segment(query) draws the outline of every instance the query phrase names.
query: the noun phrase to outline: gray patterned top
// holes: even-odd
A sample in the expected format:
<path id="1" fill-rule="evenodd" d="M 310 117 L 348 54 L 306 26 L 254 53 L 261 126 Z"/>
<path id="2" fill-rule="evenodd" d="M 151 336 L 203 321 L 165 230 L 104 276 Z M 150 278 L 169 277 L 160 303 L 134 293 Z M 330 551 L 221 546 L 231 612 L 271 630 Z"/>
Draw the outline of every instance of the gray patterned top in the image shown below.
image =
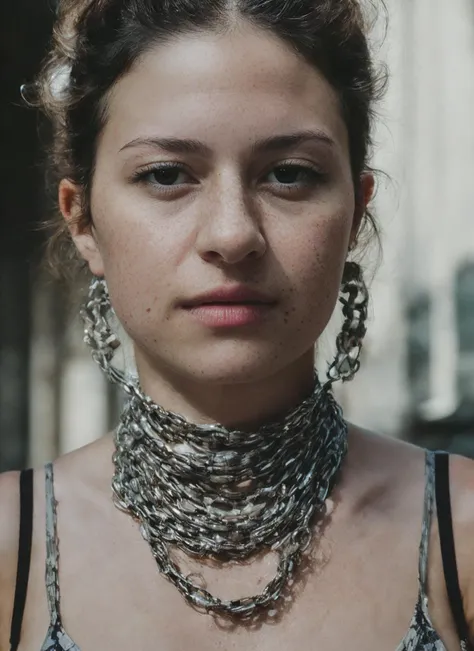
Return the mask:
<path id="1" fill-rule="evenodd" d="M 433 626 L 428 613 L 427 578 L 428 546 L 434 500 L 434 453 L 426 450 L 425 483 L 424 510 L 422 526 L 422 533 L 419 551 L 419 592 L 414 614 L 407 634 L 395 651 L 446 651 L 445 647 Z M 50 626 L 41 651 L 80 651 L 79 647 L 74 643 L 64 630 L 60 613 L 59 568 L 59 553 L 57 533 L 57 525 L 56 502 L 54 495 L 53 466 L 51 463 L 45 466 L 46 487 L 46 532 L 47 548 L 46 571 L 46 585 L 48 602 L 50 614 Z M 467 651 L 469 647 L 467 642 L 460 642 L 460 651 Z"/>

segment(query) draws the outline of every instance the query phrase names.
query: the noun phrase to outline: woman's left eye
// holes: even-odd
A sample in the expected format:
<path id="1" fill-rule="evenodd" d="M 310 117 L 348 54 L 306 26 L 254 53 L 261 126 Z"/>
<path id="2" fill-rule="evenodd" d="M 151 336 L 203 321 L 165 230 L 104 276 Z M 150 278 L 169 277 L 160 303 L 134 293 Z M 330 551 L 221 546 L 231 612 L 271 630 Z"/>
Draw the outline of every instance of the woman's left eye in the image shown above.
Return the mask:
<path id="1" fill-rule="evenodd" d="M 285 164 L 275 167 L 267 176 L 267 178 L 273 175 L 276 180 L 276 183 L 281 186 L 312 186 L 317 184 L 322 178 L 322 174 L 313 168 L 307 166 L 292 164 Z"/>

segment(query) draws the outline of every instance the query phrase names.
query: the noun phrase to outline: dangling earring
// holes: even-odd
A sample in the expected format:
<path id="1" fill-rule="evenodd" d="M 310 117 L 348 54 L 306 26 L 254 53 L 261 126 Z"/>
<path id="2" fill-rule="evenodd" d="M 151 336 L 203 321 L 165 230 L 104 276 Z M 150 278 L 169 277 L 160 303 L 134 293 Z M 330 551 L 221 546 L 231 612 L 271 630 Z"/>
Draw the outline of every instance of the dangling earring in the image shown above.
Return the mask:
<path id="1" fill-rule="evenodd" d="M 352 380 L 360 367 L 360 356 L 364 338 L 367 330 L 366 324 L 368 313 L 369 293 L 363 277 L 362 269 L 359 264 L 352 261 L 347 261 L 344 268 L 341 289 L 341 295 L 339 299 L 343 306 L 344 323 L 336 341 L 337 351 L 336 358 L 329 367 L 327 373 L 329 387 L 335 382 L 341 380 L 345 382 Z M 343 297 L 348 293 L 348 298 Z"/>
<path id="2" fill-rule="evenodd" d="M 87 301 L 80 312 L 85 327 L 84 332 L 84 341 L 90 347 L 92 356 L 99 366 L 113 382 L 126 386 L 126 380 L 124 374 L 112 366 L 111 362 L 117 349 L 121 346 L 120 340 L 112 330 L 109 320 L 109 316 L 113 313 L 106 281 L 101 278 L 96 277 L 91 281 Z"/>

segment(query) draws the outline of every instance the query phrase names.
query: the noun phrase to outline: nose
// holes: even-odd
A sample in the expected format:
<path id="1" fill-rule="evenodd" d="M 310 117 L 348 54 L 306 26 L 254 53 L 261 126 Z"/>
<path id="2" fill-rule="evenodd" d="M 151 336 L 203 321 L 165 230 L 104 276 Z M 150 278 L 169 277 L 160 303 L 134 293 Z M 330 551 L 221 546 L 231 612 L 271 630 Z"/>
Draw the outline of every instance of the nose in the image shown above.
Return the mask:
<path id="1" fill-rule="evenodd" d="M 220 190 L 219 197 L 215 197 L 209 206 L 197 237 L 197 244 L 199 255 L 206 261 L 235 265 L 247 259 L 257 259 L 263 256 L 267 248 L 267 244 L 264 236 L 256 207 L 252 207 L 249 200 L 245 195 L 245 189 L 240 184 L 232 183 L 233 187 Z"/>

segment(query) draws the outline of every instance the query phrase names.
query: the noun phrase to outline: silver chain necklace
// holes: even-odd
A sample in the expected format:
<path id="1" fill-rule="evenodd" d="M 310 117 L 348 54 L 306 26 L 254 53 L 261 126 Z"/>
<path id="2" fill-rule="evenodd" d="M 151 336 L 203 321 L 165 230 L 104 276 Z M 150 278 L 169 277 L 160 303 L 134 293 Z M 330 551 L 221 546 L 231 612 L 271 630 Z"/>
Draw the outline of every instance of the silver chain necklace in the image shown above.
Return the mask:
<path id="1" fill-rule="evenodd" d="M 94 358 L 111 380 L 123 386 L 128 398 L 115 434 L 114 473 L 112 484 L 114 504 L 139 522 L 142 535 L 148 543 L 161 573 L 168 578 L 191 604 L 210 613 L 248 617 L 276 602 L 281 596 L 312 537 L 313 518 L 324 515 L 325 502 L 336 481 L 347 451 L 347 425 L 331 391 L 331 382 L 321 385 L 315 372 L 313 392 L 279 422 L 265 425 L 254 432 L 233 431 L 219 425 L 196 425 L 159 406 L 143 393 L 137 380 L 128 377 L 111 364 L 114 354 L 120 343 L 107 320 L 111 307 L 105 282 L 98 279 L 92 283 L 88 302 L 82 311 L 85 324 L 85 341 L 90 347 Z M 171 555 L 173 546 L 194 557 L 212 557 L 221 561 L 249 559 L 253 553 L 266 549 L 278 551 L 279 559 L 276 575 L 259 595 L 225 601 L 218 598 L 183 574 Z"/>
<path id="2" fill-rule="evenodd" d="M 347 426 L 333 397 L 316 379 L 313 393 L 281 422 L 264 426 L 255 432 L 232 431 L 217 425 L 195 425 L 153 403 L 137 385 L 129 387 L 130 397 L 115 433 L 114 474 L 112 485 L 115 505 L 130 514 L 139 522 L 142 535 L 148 543 L 160 570 L 192 604 L 209 612 L 247 617 L 277 601 L 281 595 L 311 539 L 312 519 L 318 513 L 322 514 L 325 500 L 333 486 L 347 450 Z M 276 575 L 259 595 L 225 601 L 213 595 L 183 574 L 169 553 L 173 545 L 194 557 L 211 557 L 223 560 L 242 560 L 263 549 L 278 550 L 279 560 Z"/>

